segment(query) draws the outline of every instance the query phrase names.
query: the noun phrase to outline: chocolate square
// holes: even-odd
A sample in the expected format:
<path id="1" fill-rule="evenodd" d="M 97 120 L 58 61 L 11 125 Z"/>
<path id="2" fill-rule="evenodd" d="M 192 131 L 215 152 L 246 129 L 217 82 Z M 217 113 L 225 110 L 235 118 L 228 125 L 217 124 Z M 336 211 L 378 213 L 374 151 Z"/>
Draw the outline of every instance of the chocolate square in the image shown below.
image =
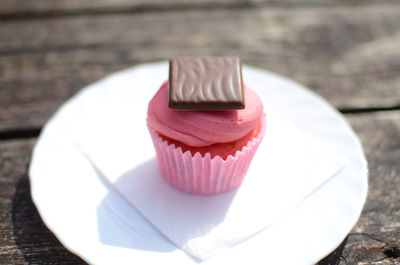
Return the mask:
<path id="1" fill-rule="evenodd" d="M 244 108 L 244 96 L 241 67 L 242 68 L 240 57 L 228 56 L 230 57 L 175 57 L 170 60 L 169 85 L 169 107 L 174 109 L 185 110 L 198 110 L 202 111 L 209 110 L 231 110 Z"/>

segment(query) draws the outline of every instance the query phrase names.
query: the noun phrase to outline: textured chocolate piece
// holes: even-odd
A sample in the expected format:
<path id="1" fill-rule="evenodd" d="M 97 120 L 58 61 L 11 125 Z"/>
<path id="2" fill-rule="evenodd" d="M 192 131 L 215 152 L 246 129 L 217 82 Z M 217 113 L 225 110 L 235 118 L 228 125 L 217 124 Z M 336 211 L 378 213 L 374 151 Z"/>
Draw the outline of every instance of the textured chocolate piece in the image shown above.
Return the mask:
<path id="1" fill-rule="evenodd" d="M 241 60 L 237 57 L 175 57 L 170 60 L 169 93 L 169 107 L 174 109 L 187 110 L 231 110 L 244 108 L 244 95 L 241 68 Z"/>

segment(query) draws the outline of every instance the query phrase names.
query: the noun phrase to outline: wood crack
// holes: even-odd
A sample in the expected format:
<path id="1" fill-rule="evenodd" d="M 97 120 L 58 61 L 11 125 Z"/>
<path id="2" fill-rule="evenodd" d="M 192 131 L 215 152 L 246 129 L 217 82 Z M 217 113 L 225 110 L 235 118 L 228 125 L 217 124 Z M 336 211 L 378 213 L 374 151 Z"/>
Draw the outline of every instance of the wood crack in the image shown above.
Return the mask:
<path id="1" fill-rule="evenodd" d="M 360 107 L 356 108 L 339 108 L 338 110 L 343 114 L 359 114 L 375 112 L 384 111 L 393 111 L 400 110 L 400 105 L 394 105 L 396 106 L 380 107 L 370 107 L 364 108 Z"/>
<path id="2" fill-rule="evenodd" d="M 324 6 L 325 7 L 350 6 L 356 6 L 375 5 L 376 3 L 372 0 L 360 1 L 362 0 L 344 1 L 340 0 L 332 1 L 321 1 L 305 0 L 296 2 L 288 1 L 269 0 L 265 1 L 234 1 L 230 2 L 206 1 L 194 1 L 196 2 L 187 1 L 164 4 L 160 3 L 151 4 L 147 3 L 143 3 L 130 5 L 112 6 L 98 7 L 94 6 L 86 7 L 82 7 L 70 10 L 66 9 L 58 9 L 52 8 L 40 10 L 4 11 L 0 10 L 0 21 L 43 19 L 59 17 L 90 16 L 106 15 L 125 14 L 134 14 L 158 12 L 166 12 L 198 10 L 216 10 L 223 9 L 227 10 L 234 9 L 241 9 L 272 8 L 276 7 L 281 8 L 300 8 Z M 391 0 L 382 0 L 379 4 L 398 4 L 398 2 Z"/>
<path id="3" fill-rule="evenodd" d="M 5 140 L 22 139 L 35 138 L 39 136 L 41 131 L 41 128 L 25 128 L 27 129 L 22 129 L 10 130 L 0 131 L 0 142 L 1 140 Z"/>
<path id="4" fill-rule="evenodd" d="M 140 14 L 144 13 L 173 12 L 195 10 L 199 10 L 238 9 L 253 8 L 260 7 L 260 4 L 254 4 L 250 2 L 245 3 L 241 2 L 237 3 L 232 3 L 228 5 L 216 2 L 204 2 L 202 3 L 196 3 L 192 4 L 190 3 L 161 5 L 141 4 L 141 5 L 117 7 L 97 8 L 92 8 L 72 10 L 56 10 L 28 11 L 0 14 L 0 21 L 44 19 L 64 17 L 87 16 L 109 15 L 122 14 Z"/>

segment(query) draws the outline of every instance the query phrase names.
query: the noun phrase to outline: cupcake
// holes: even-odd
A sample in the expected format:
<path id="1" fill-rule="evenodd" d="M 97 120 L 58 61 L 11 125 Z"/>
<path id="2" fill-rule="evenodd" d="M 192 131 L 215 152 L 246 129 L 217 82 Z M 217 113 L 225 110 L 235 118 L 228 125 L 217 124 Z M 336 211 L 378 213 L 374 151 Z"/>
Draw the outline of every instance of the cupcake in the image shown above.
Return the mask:
<path id="1" fill-rule="evenodd" d="M 154 144 L 161 173 L 164 179 L 175 188 L 185 192 L 197 194 L 217 194 L 231 190 L 239 186 L 242 182 L 254 155 L 265 133 L 266 125 L 262 102 L 255 92 L 242 84 L 240 59 L 236 57 L 175 57 L 170 62 L 170 79 L 164 82 L 149 104 L 148 109 L 147 124 Z"/>

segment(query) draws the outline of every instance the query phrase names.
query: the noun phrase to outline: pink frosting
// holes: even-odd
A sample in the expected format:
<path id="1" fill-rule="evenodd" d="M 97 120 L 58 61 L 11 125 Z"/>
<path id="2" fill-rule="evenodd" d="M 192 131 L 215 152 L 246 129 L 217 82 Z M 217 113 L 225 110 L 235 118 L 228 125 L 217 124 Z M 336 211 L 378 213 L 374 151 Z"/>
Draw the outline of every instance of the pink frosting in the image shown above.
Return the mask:
<path id="1" fill-rule="evenodd" d="M 230 111 L 179 111 L 168 108 L 168 81 L 165 81 L 159 90 L 150 102 L 148 110 L 148 125 L 156 131 L 165 136 L 190 146 L 206 146 L 217 143 L 225 143 L 235 141 L 247 135 L 250 131 L 254 129 L 263 117 L 263 105 L 256 93 L 249 88 L 245 86 L 245 109 Z"/>

